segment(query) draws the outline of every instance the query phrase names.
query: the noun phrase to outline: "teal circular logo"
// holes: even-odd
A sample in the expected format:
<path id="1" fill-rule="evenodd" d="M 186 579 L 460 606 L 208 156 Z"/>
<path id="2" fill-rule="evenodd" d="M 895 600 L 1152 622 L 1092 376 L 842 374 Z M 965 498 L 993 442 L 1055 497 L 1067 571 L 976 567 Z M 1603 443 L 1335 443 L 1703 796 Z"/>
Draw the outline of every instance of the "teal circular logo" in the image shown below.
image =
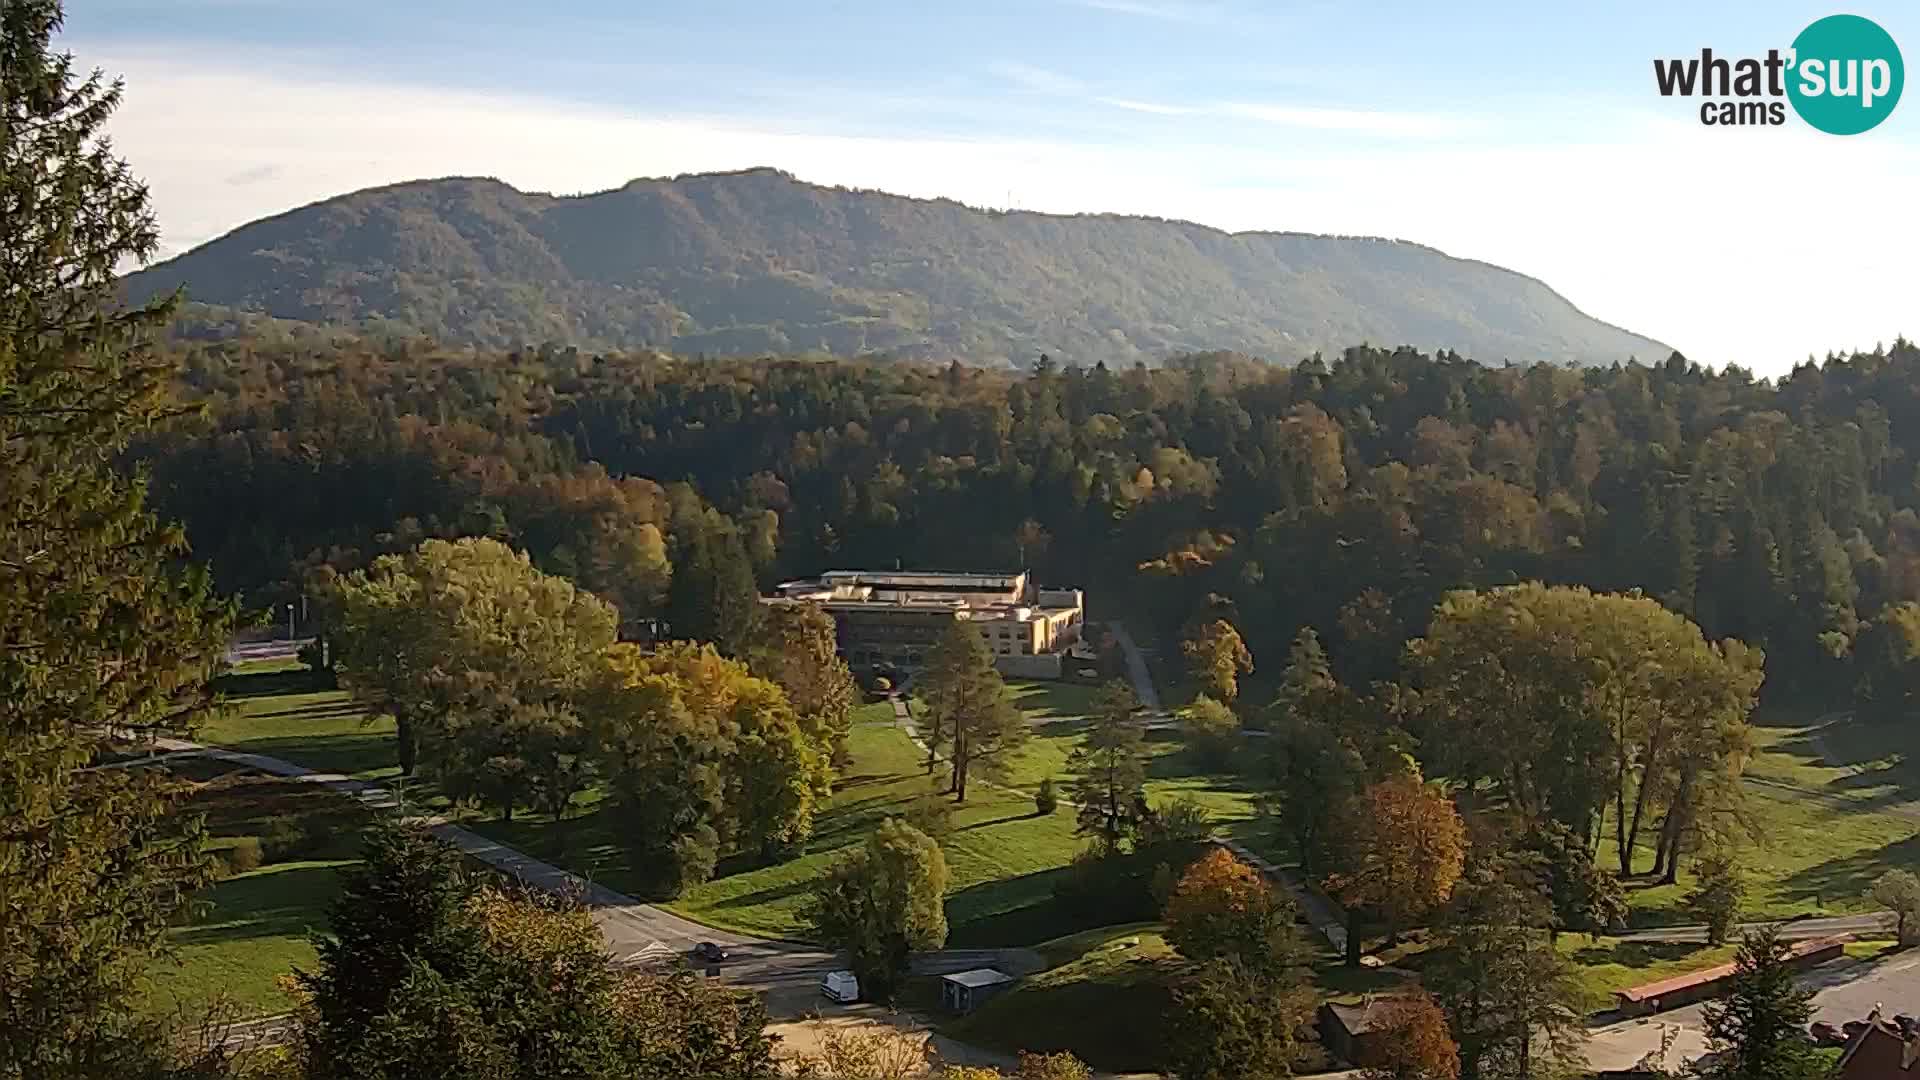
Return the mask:
<path id="1" fill-rule="evenodd" d="M 1884 121 L 1899 101 L 1905 79 L 1901 53 L 1890 35 L 1875 22 L 1860 16 L 1843 14 L 1825 17 L 1811 24 L 1795 38 L 1787 91 L 1794 110 L 1810 125 L 1828 134 L 1849 135 L 1866 132 Z"/>

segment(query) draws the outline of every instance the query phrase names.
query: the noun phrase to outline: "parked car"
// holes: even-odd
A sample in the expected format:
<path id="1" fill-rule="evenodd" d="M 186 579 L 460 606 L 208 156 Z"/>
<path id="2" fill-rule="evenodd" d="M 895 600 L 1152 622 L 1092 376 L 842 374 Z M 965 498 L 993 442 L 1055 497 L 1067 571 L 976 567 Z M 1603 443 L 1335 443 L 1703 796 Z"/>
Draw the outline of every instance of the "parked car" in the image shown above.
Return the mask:
<path id="1" fill-rule="evenodd" d="M 819 983 L 822 994 L 832 1000 L 842 1003 L 851 1003 L 859 1001 L 859 985 L 856 977 L 851 971 L 834 971 L 826 974 Z"/>
<path id="2" fill-rule="evenodd" d="M 717 963 L 729 959 L 730 954 L 724 947 L 709 941 L 704 941 L 697 944 L 693 950 L 694 956 L 699 960 L 710 963 Z"/>

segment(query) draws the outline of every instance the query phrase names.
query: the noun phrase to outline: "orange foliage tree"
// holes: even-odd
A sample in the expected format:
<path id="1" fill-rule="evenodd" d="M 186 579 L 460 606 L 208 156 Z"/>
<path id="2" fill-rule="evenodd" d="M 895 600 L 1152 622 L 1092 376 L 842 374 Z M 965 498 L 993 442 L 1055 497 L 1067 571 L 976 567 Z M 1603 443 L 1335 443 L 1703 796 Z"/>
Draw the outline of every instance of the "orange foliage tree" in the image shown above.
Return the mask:
<path id="1" fill-rule="evenodd" d="M 1376 909 L 1387 922 L 1389 943 L 1409 921 L 1445 903 L 1459 879 L 1468 846 L 1464 827 L 1450 796 L 1423 781 L 1417 770 L 1409 770 L 1371 785 L 1347 803 L 1338 823 L 1332 871 L 1324 880 L 1325 889 L 1349 909 L 1348 963 L 1359 963 L 1358 910 Z"/>
<path id="2" fill-rule="evenodd" d="M 1452 1037 L 1445 1012 L 1430 995 L 1422 992 L 1393 1000 L 1385 1005 L 1382 1050 L 1377 1060 L 1367 1062 L 1363 1074 L 1364 1080 L 1458 1080 L 1460 1069 L 1458 1046 Z"/>
<path id="3" fill-rule="evenodd" d="M 1260 873 L 1225 850 L 1217 847 L 1189 867 L 1176 884 L 1164 911 L 1168 940 L 1183 955 L 1196 962 L 1225 957 L 1252 969 L 1262 969 L 1284 956 L 1296 913 L 1290 899 L 1276 891 Z"/>

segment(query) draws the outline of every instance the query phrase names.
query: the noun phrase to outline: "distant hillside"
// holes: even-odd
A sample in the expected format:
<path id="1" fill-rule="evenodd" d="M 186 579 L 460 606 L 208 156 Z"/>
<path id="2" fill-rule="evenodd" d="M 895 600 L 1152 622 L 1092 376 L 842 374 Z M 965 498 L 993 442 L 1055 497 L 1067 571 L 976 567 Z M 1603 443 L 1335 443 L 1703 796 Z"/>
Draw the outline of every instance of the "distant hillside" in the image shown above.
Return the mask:
<path id="1" fill-rule="evenodd" d="M 618 190 L 572 198 L 526 193 L 488 178 L 431 180 L 360 191 L 256 222 L 128 279 L 136 298 L 186 285 L 194 301 L 287 319 L 367 325 L 487 346 L 553 341 L 590 347 L 657 346 L 685 353 L 867 353 L 1025 363 L 1044 351 L 1065 362 L 1151 363 L 1182 352 L 1231 349 L 1284 363 L 1362 343 L 1448 348 L 1483 361 L 1603 363 L 1664 360 L 1669 347 L 1588 317 L 1539 280 L 1407 242 L 1287 233 L 1226 233 L 1194 224 L 1133 217 L 981 211 L 947 200 L 924 200 L 812 185 L 768 168 L 745 172 L 635 181 Z"/>

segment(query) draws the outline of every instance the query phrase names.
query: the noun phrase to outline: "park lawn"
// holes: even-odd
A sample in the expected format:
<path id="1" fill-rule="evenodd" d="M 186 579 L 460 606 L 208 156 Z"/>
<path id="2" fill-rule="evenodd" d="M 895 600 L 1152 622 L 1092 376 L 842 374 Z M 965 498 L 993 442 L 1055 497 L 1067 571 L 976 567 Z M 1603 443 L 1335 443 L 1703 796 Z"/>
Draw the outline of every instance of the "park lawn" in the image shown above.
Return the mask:
<path id="1" fill-rule="evenodd" d="M 1051 777 L 1063 795 L 1069 778 L 1068 757 L 1083 741 L 1087 720 L 1097 688 L 1067 683 L 1013 681 L 1008 684 L 1016 703 L 1032 720 L 1030 741 L 1010 760 L 1005 784 L 1025 792 L 1035 791 L 1044 779 Z M 1205 807 L 1225 827 L 1248 822 L 1254 815 L 1255 789 L 1239 776 L 1207 769 L 1193 757 L 1177 730 L 1163 729 L 1147 733 L 1147 796 L 1155 804 L 1179 795 L 1191 798 Z"/>
<path id="2" fill-rule="evenodd" d="M 861 843 L 887 815 L 898 816 L 938 790 L 925 771 L 923 754 L 900 729 L 878 723 L 891 715 L 890 705 L 862 706 L 850 739 L 852 762 L 816 816 L 814 833 L 797 857 L 770 865 L 742 855 L 723 860 L 712 879 L 664 906 L 697 921 L 741 933 L 797 939 L 807 932 L 801 916 L 811 885 L 841 852 Z M 1017 945 L 1054 936 L 1059 924 L 1051 902 L 1053 884 L 1080 845 L 1069 813 L 1038 817 L 1030 797 L 977 783 L 953 816 L 954 830 L 942 843 L 949 869 L 948 912 L 951 942 Z M 618 839 L 617 808 L 590 800 L 588 811 L 557 822 L 545 816 L 518 817 L 511 823 L 484 820 L 467 823 L 473 830 L 619 890 L 638 893 L 642 885 Z"/>
<path id="3" fill-rule="evenodd" d="M 1590 1012 L 1611 1007 L 1614 992 L 1731 962 L 1738 947 L 1732 944 L 1712 948 L 1703 944 L 1624 941 L 1606 936 L 1593 940 L 1584 935 L 1562 934 L 1557 943 L 1558 951 L 1574 964 L 1575 979 Z"/>
<path id="4" fill-rule="evenodd" d="M 1153 1072 L 1166 1068 L 1168 1024 L 1173 1004 L 1172 981 L 1185 964 L 1164 939 L 1160 925 L 1147 923 L 1103 928 L 1049 941 L 1036 947 L 1050 965 L 969 1014 L 941 1025 L 942 1033 L 965 1042 L 1005 1051 L 1070 1052 L 1096 1069 L 1119 1072 Z"/>
<path id="5" fill-rule="evenodd" d="M 1877 810 L 1866 800 L 1837 799 L 1750 782 L 1744 793 L 1745 810 L 1753 827 L 1734 845 L 1745 885 L 1741 919 L 1766 919 L 1863 911 L 1871 908 L 1863 897 L 1875 877 L 1891 868 L 1920 869 L 1920 821 Z M 1692 857 L 1683 862 L 1678 884 L 1667 886 L 1628 883 L 1633 926 L 1654 926 L 1698 922 L 1684 912 L 1685 896 L 1692 885 Z M 1596 857 L 1604 867 L 1616 865 L 1613 842 L 1604 840 Z M 1643 845 L 1637 864 L 1643 870 L 1653 861 L 1651 845 Z"/>
<path id="6" fill-rule="evenodd" d="M 309 933 L 324 927 L 326 908 L 339 889 L 339 870 L 352 865 L 367 812 L 355 800 L 303 784 L 212 761 L 181 758 L 169 770 L 196 782 L 185 809 L 204 816 L 211 850 L 223 857 L 245 839 L 266 840 L 293 824 L 306 838 L 283 853 L 264 843 L 269 864 L 216 883 L 196 896 L 193 913 L 166 933 L 166 953 L 150 967 L 144 1002 L 154 1013 L 200 1010 L 224 997 L 250 1016 L 284 1012 L 289 1005 L 277 982 L 296 967 L 312 968 L 315 956 Z"/>
<path id="7" fill-rule="evenodd" d="M 315 689 L 315 675 L 304 667 L 272 660 L 220 678 L 215 685 L 224 698 L 223 706 L 193 735 L 198 742 L 280 758 L 322 772 L 337 772 L 363 779 L 382 779 L 398 774 L 394 721 L 388 716 L 369 721 L 366 712 L 345 691 Z"/>

